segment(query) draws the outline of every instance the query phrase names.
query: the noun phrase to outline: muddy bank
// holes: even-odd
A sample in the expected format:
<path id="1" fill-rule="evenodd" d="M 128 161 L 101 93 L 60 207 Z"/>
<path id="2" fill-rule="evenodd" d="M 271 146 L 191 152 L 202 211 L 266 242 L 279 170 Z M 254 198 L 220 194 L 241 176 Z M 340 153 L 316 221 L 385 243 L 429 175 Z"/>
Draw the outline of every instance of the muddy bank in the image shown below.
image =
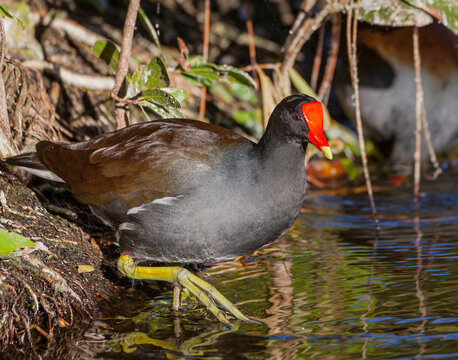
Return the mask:
<path id="1" fill-rule="evenodd" d="M 84 320 L 91 320 L 96 312 L 109 307 L 111 302 L 116 301 L 121 289 L 116 282 L 123 281 L 116 273 L 116 252 L 112 244 L 108 244 L 112 255 L 104 256 L 99 244 L 104 245 L 90 236 L 72 221 L 48 211 L 40 201 L 35 193 L 24 185 L 21 180 L 2 167 L 0 177 L 0 226 L 6 230 L 20 234 L 30 239 L 37 245 L 33 248 L 27 248 L 0 259 L 0 302 L 1 306 L 0 329 L 0 348 L 2 352 L 2 358 L 13 358 L 28 357 L 37 352 L 59 358 L 71 345 L 74 338 L 84 330 Z"/>

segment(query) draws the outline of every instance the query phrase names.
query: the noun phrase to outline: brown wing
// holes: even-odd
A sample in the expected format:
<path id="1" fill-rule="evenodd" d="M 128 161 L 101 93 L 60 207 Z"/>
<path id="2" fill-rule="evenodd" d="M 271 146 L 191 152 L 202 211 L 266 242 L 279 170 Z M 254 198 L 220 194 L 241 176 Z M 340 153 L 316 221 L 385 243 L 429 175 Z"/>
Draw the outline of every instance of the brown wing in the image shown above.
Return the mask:
<path id="1" fill-rule="evenodd" d="M 118 131 L 98 136 L 88 141 L 73 144 L 61 143 L 41 142 L 37 144 L 37 152 L 41 162 L 49 169 L 68 183 L 77 198 L 91 205 L 104 205 L 118 199 L 129 207 L 138 206 L 146 201 L 165 196 L 174 196 L 184 193 L 198 186 L 204 176 L 208 176 L 218 167 L 220 151 L 232 146 L 238 146 L 249 143 L 249 140 L 221 127 L 192 120 L 164 120 L 134 125 Z"/>

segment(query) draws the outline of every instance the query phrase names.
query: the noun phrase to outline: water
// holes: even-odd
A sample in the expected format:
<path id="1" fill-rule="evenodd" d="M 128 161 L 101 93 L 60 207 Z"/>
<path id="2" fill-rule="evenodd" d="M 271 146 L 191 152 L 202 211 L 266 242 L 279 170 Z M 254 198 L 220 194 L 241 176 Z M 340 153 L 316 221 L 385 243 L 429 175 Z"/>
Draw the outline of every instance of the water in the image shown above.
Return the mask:
<path id="1" fill-rule="evenodd" d="M 410 190 L 376 189 L 376 202 L 381 215 L 380 230 L 376 231 L 370 215 L 370 206 L 363 192 L 348 189 L 339 193 L 312 193 L 306 200 L 303 211 L 293 228 L 270 248 L 247 259 L 246 268 L 239 262 L 224 263 L 207 269 L 208 280 L 238 305 L 244 313 L 260 320 L 258 324 L 235 323 L 233 327 L 221 325 L 191 300 L 179 317 L 172 315 L 170 309 L 172 295 L 169 291 L 147 302 L 135 300 L 134 291 L 124 306 L 134 315 L 96 321 L 88 331 L 84 340 L 78 344 L 76 352 L 83 357 L 114 359 L 307 359 L 458 359 L 458 194 L 454 179 L 445 183 L 424 184 L 419 210 L 416 214 Z"/>

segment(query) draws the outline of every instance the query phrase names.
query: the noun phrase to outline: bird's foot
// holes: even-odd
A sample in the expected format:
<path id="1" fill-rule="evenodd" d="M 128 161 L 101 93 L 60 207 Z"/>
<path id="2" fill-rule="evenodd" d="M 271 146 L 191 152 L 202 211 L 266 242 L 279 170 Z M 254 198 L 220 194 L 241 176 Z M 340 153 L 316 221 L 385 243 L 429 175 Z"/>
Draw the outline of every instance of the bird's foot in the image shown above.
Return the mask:
<path id="1" fill-rule="evenodd" d="M 254 322 L 244 315 L 224 296 L 213 286 L 185 269 L 177 266 L 165 267 L 156 267 L 136 266 L 133 258 L 126 255 L 121 255 L 118 260 L 118 268 L 120 272 L 129 277 L 135 279 L 146 279 L 170 282 L 184 289 L 186 289 L 195 296 L 217 319 L 226 324 L 231 324 L 225 312 L 218 308 L 215 303 L 225 308 L 229 314 L 240 320 Z"/>

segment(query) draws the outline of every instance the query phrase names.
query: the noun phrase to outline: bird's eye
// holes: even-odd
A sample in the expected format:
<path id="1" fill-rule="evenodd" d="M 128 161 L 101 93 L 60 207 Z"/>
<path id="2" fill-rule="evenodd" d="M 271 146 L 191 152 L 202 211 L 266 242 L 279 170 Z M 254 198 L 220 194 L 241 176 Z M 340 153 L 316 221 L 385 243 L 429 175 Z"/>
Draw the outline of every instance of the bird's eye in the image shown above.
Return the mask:
<path id="1" fill-rule="evenodd" d="M 292 116 L 294 121 L 301 121 L 301 117 L 296 113 L 295 112 Z"/>

